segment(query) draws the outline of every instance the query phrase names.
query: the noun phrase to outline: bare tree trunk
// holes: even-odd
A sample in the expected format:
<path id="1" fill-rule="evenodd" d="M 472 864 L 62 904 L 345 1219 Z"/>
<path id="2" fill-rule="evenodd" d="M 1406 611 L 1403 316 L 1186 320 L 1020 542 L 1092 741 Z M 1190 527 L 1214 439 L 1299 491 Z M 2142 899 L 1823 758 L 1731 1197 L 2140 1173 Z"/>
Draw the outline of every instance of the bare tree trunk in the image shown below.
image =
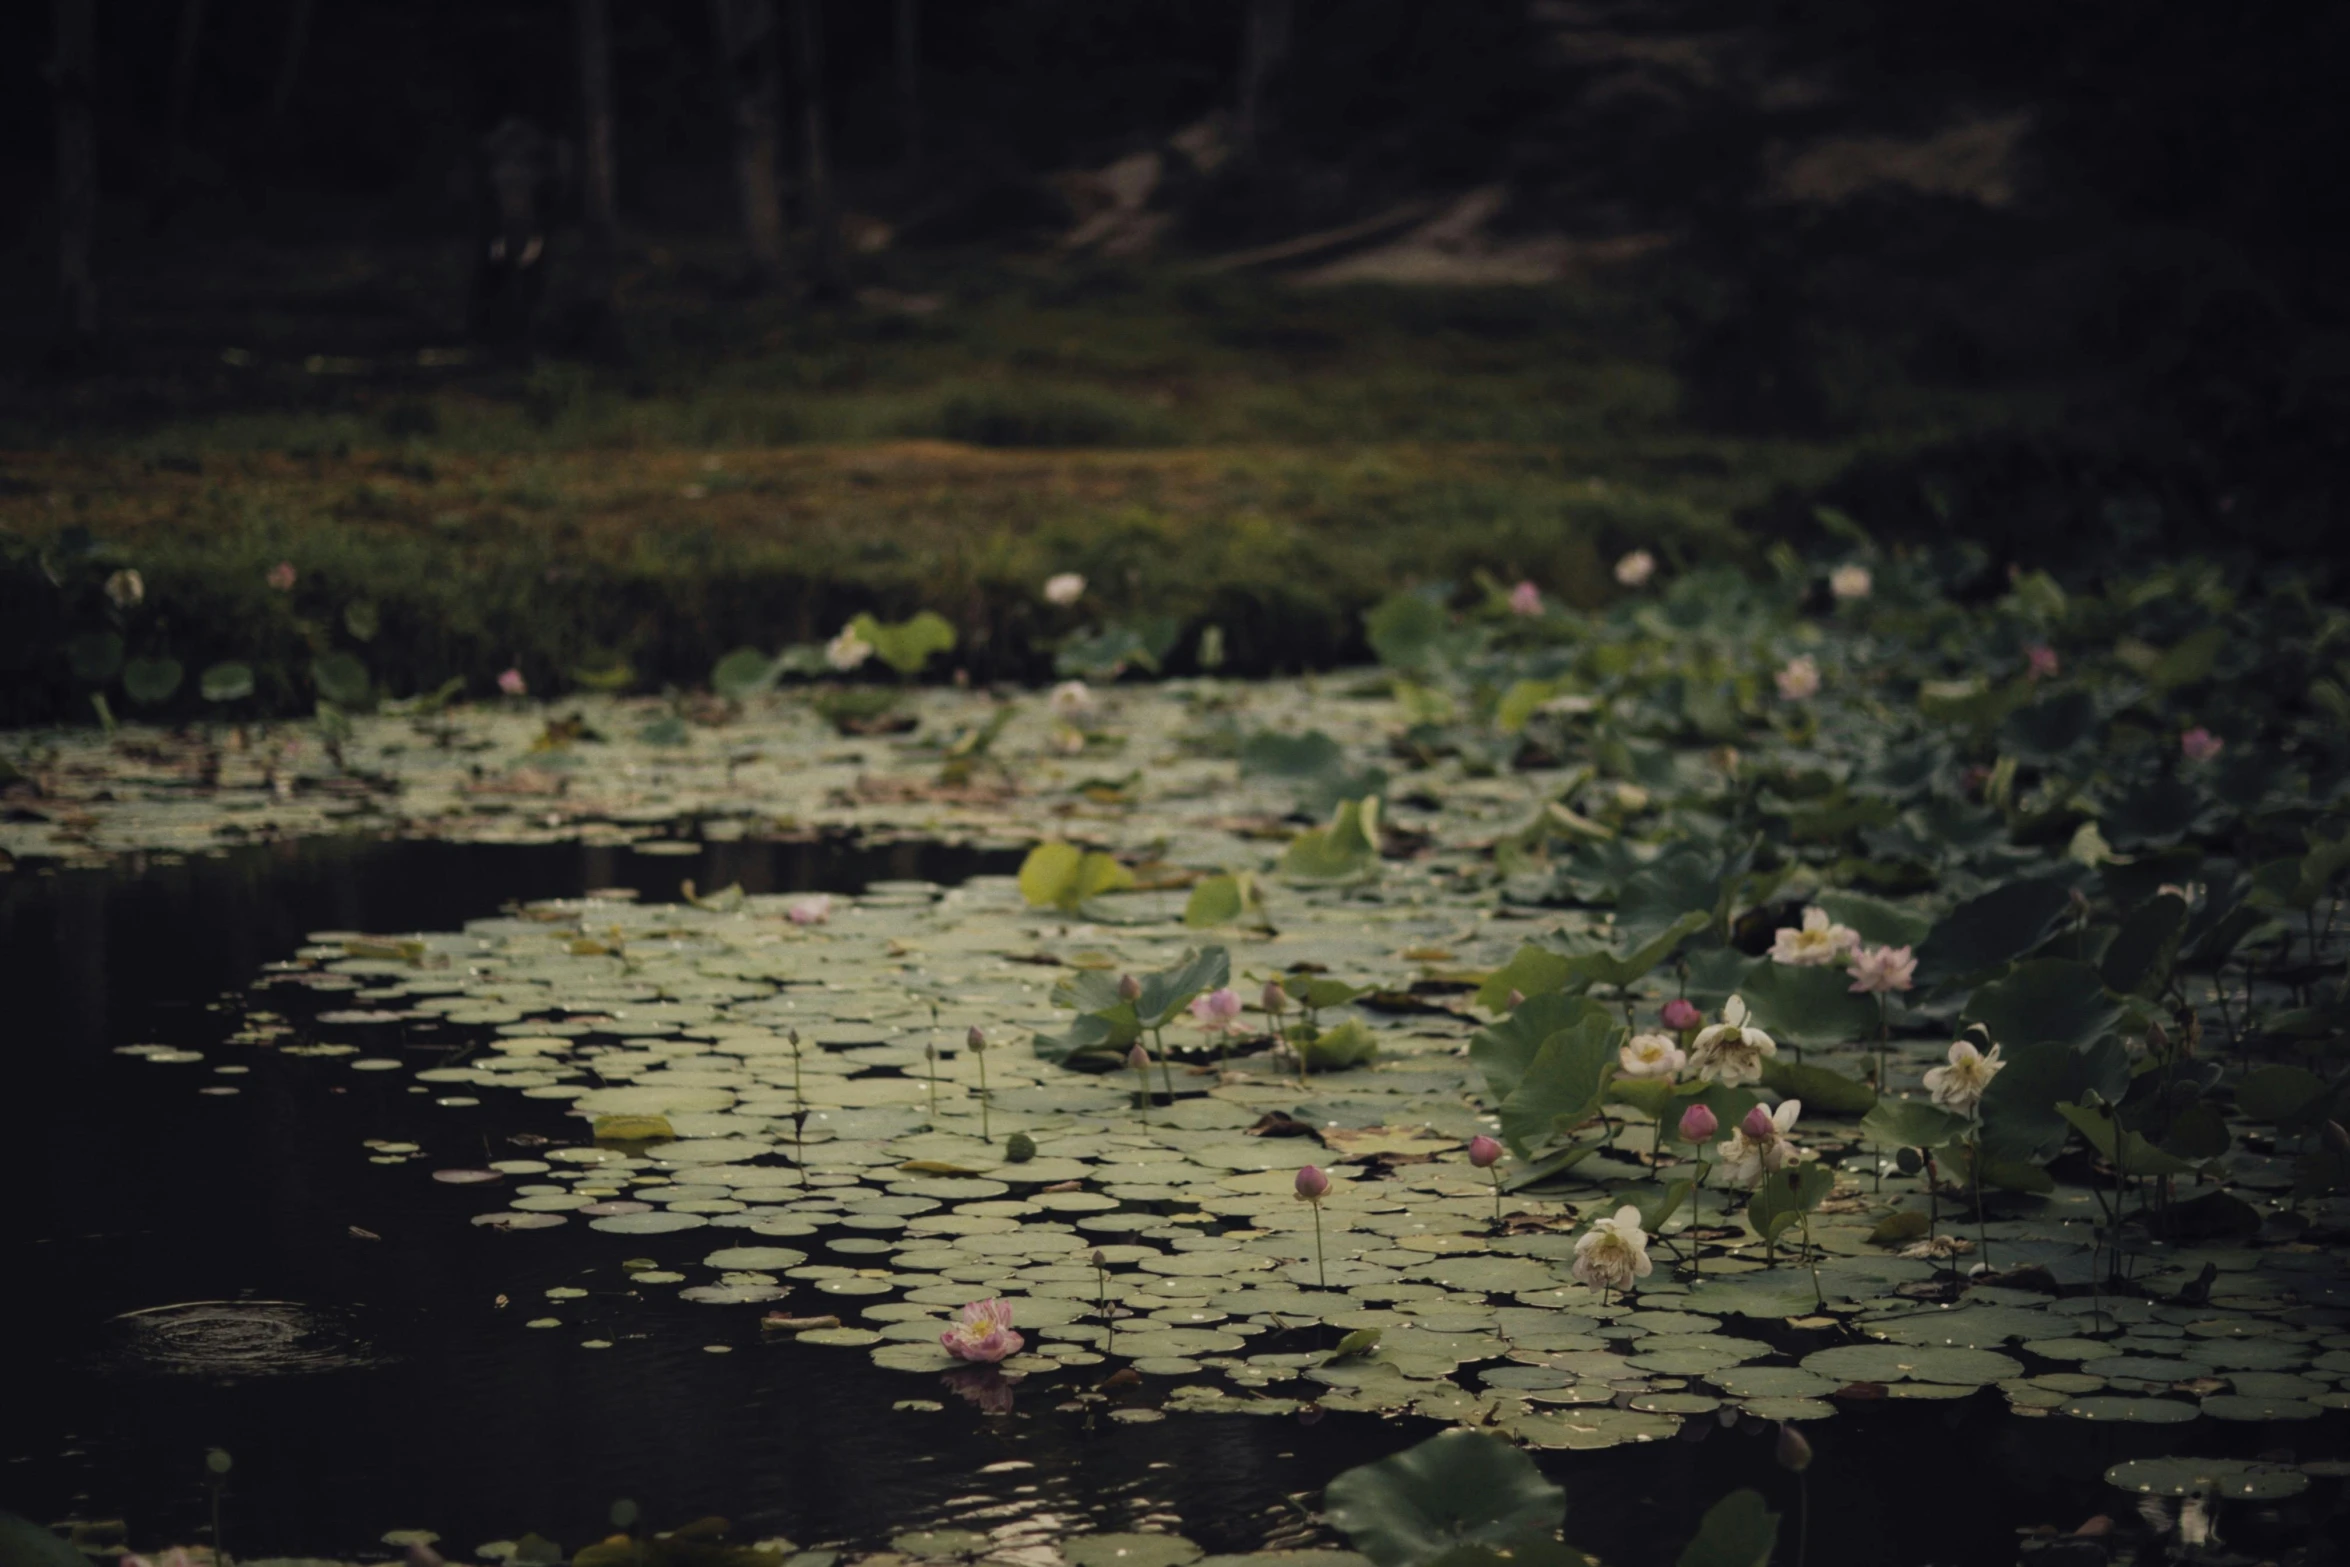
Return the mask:
<path id="1" fill-rule="evenodd" d="M 1239 90 L 1233 140 L 1235 153 L 1244 159 L 1256 151 L 1265 129 L 1265 86 L 1289 49 L 1292 14 L 1292 0 L 1249 0 L 1243 24 Z"/>
<path id="2" fill-rule="evenodd" d="M 607 0 L 574 0 L 580 71 L 582 126 L 582 200 L 590 247 L 608 254 L 614 243 L 618 227 Z"/>
<path id="3" fill-rule="evenodd" d="M 837 292 L 842 285 L 838 224 L 832 196 L 824 122 L 821 19 L 817 0 L 791 0 L 795 37 L 794 57 L 801 114 L 802 183 L 809 236 L 809 260 L 812 283 L 818 292 Z"/>
<path id="4" fill-rule="evenodd" d="M 98 205 L 98 179 L 94 114 L 95 0 L 53 0 L 54 54 L 50 73 L 54 93 L 59 254 L 60 345 L 71 353 L 86 348 L 96 336 L 97 298 L 91 260 Z"/>
<path id="5" fill-rule="evenodd" d="M 909 170 L 919 167 L 923 158 L 923 132 L 920 91 L 919 0 L 897 0 L 895 37 L 897 82 L 900 112 L 903 164 Z"/>
<path id="6" fill-rule="evenodd" d="M 735 169 L 745 234 L 755 269 L 769 282 L 780 276 L 784 265 L 784 223 L 779 189 L 781 97 L 773 0 L 711 0 L 722 74 L 735 134 Z"/>
<path id="7" fill-rule="evenodd" d="M 290 0 L 283 46 L 271 98 L 271 119 L 282 123 L 287 116 L 306 52 L 313 10 L 313 0 Z"/>

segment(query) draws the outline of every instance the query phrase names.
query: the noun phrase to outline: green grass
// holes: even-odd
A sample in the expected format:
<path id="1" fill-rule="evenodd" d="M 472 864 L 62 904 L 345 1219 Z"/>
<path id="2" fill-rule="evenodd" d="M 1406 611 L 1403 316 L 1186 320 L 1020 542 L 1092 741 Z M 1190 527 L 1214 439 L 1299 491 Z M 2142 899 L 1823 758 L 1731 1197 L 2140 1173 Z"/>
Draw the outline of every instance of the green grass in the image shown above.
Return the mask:
<path id="1" fill-rule="evenodd" d="M 1779 490 L 1814 488 L 1863 453 L 1897 452 L 2014 414 L 2021 403 L 1913 389 L 1880 400 L 1882 420 L 1837 440 L 1730 439 L 1683 419 L 1664 309 L 1632 281 L 1537 289 L 1299 289 L 1272 281 L 1180 273 L 886 259 L 892 304 L 836 307 L 713 297 L 708 259 L 679 248 L 650 251 L 625 281 L 617 342 L 594 358 L 449 363 L 410 270 L 349 271 L 264 318 L 160 284 L 123 307 L 175 350 L 122 365 L 0 431 L 13 481 L 0 496 L 20 575 L 0 654 L 14 719 L 87 711 L 58 649 L 106 617 L 98 567 L 138 566 L 150 596 L 122 629 L 133 652 L 252 660 L 274 705 L 306 706 L 308 658 L 332 646 L 358 651 L 394 693 L 465 675 L 477 692 L 509 662 L 556 691 L 580 668 L 626 661 L 645 682 L 696 683 L 728 649 L 825 637 L 858 610 L 938 609 L 962 632 L 957 661 L 979 676 L 1042 676 L 1054 642 L 1085 623 L 1160 615 L 1224 626 L 1235 669 L 1314 667 L 1361 655 L 1360 611 L 1398 585 L 1525 575 L 1573 604 L 1604 600 L 1612 558 L 1635 546 L 1683 559 L 1750 554 L 1732 518 Z M 66 526 L 87 526 L 105 545 L 69 591 L 43 601 L 32 553 Z M 1095 588 L 1075 615 L 1042 605 L 1037 585 L 1062 570 L 1084 572 Z M 360 647 L 342 621 L 358 600 L 377 606 L 383 631 Z M 271 593 L 261 576 L 281 558 L 303 574 L 293 596 Z"/>

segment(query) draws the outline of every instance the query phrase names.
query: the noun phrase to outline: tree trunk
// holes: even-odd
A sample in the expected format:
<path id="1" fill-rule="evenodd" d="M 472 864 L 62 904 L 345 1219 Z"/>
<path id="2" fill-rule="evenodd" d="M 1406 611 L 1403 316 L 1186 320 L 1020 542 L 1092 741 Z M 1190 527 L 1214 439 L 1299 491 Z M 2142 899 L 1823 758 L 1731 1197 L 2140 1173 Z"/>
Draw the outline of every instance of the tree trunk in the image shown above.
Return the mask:
<path id="1" fill-rule="evenodd" d="M 1265 90 L 1268 81 L 1288 51 L 1291 30 L 1292 0 L 1249 0 L 1243 24 L 1239 90 L 1233 140 L 1235 154 L 1245 159 L 1256 151 L 1264 133 L 1266 117 Z"/>
<path id="2" fill-rule="evenodd" d="M 817 0 L 791 0 L 795 37 L 794 57 L 801 114 L 801 144 L 804 215 L 809 231 L 809 261 L 812 284 L 819 293 L 837 292 L 842 285 L 838 228 L 829 175 L 829 161 L 824 125 L 821 18 Z"/>
<path id="3" fill-rule="evenodd" d="M 618 228 L 607 0 L 575 0 L 577 44 L 579 53 L 583 152 L 581 169 L 583 213 L 591 249 L 608 254 L 614 244 Z"/>
<path id="4" fill-rule="evenodd" d="M 920 92 L 919 0 L 897 0 L 895 39 L 897 83 L 901 126 L 901 153 L 904 166 L 909 170 L 919 167 L 923 157 L 923 133 Z"/>
<path id="5" fill-rule="evenodd" d="M 784 261 L 784 224 L 778 183 L 780 172 L 780 89 L 774 0 L 711 0 L 722 75 L 734 130 L 736 179 L 745 235 L 755 270 L 768 282 L 780 276 Z"/>
<path id="6" fill-rule="evenodd" d="M 51 76 L 54 97 L 59 250 L 60 344 L 71 353 L 89 346 L 97 330 L 97 298 L 91 260 L 98 205 L 98 177 L 93 102 L 95 38 L 95 0 L 53 0 L 54 52 Z"/>
<path id="7" fill-rule="evenodd" d="M 313 10 L 313 0 L 290 0 L 282 51 L 271 97 L 271 119 L 282 124 L 288 114 L 306 52 Z"/>

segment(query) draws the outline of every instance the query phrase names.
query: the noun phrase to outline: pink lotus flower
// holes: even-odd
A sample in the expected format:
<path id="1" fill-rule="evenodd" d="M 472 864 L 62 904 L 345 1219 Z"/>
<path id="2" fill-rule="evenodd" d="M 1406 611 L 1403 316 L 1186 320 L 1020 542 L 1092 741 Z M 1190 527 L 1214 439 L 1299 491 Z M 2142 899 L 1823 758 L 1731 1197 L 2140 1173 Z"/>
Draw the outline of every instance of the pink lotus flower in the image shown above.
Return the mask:
<path id="1" fill-rule="evenodd" d="M 281 560 L 268 571 L 265 579 L 269 587 L 282 593 L 291 591 L 297 581 L 297 570 L 291 562 Z"/>
<path id="2" fill-rule="evenodd" d="M 955 1358 L 973 1362 L 996 1363 L 1024 1348 L 1024 1337 L 1013 1329 L 1011 1305 L 1001 1298 L 965 1304 L 960 1320 L 940 1335 L 940 1344 Z"/>
<path id="3" fill-rule="evenodd" d="M 1226 987 L 1205 993 L 1192 1001 L 1188 1009 L 1192 1017 L 1203 1029 L 1215 1033 L 1228 1032 L 1241 1013 L 1242 1002 L 1236 991 Z"/>
<path id="4" fill-rule="evenodd" d="M 1469 1159 L 1473 1166 L 1482 1169 L 1491 1168 L 1503 1154 L 1502 1145 L 1494 1138 L 1481 1134 L 1470 1139 L 1467 1149 Z"/>
<path id="5" fill-rule="evenodd" d="M 1530 581 L 1520 581 L 1510 592 L 1508 602 L 1511 613 L 1529 617 L 1541 615 L 1544 611 L 1542 596 L 1538 586 Z"/>
<path id="6" fill-rule="evenodd" d="M 1852 979 L 1849 991 L 1862 994 L 1884 994 L 1909 990 L 1913 986 L 1916 961 L 1911 947 L 1876 946 L 1860 948 L 1853 953 L 1849 968 Z"/>
<path id="7" fill-rule="evenodd" d="M 1295 1189 L 1298 1197 L 1309 1202 L 1318 1203 L 1331 1187 L 1330 1179 L 1319 1167 L 1309 1164 L 1299 1169 L 1295 1181 Z"/>
<path id="8" fill-rule="evenodd" d="M 2034 679 L 2053 678 L 2060 672 L 2060 659 L 2053 647 L 2043 644 L 2033 646 L 2027 650 L 2028 670 L 2029 676 Z"/>
<path id="9" fill-rule="evenodd" d="M 509 697 L 518 698 L 527 694 L 528 689 L 526 679 L 518 668 L 510 667 L 497 676 L 497 685 L 502 694 Z"/>
<path id="10" fill-rule="evenodd" d="M 1681 1115 L 1678 1125 L 1679 1134 L 1682 1140 L 1692 1143 L 1709 1143 L 1719 1131 L 1718 1117 L 1708 1106 L 1700 1103 L 1688 1106 Z"/>
<path id="11" fill-rule="evenodd" d="M 1695 1004 L 1684 998 L 1676 998 L 1665 1003 L 1660 1014 L 1661 1020 L 1666 1027 L 1676 1032 L 1683 1032 L 1700 1026 L 1703 1020 L 1703 1014 Z"/>
<path id="12" fill-rule="evenodd" d="M 2180 748 L 2183 755 L 2190 761 L 2198 763 L 2208 761 L 2217 756 L 2224 747 L 2224 741 L 2213 735 L 2204 727 L 2198 726 L 2185 732 L 2180 739 Z"/>
<path id="13" fill-rule="evenodd" d="M 804 926 L 820 924 L 828 922 L 833 906 L 833 900 L 830 894 L 817 894 L 794 902 L 788 908 L 787 915 L 792 924 Z"/>

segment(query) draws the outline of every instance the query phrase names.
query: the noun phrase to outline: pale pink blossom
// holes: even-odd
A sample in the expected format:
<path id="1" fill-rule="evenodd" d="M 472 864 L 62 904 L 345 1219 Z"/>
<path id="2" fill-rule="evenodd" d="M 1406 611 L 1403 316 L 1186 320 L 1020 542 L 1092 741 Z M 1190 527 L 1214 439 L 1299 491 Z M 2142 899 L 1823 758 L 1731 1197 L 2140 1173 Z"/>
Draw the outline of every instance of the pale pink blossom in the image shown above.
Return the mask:
<path id="1" fill-rule="evenodd" d="M 1774 962 L 1794 966 L 1822 966 L 1840 962 L 1860 948 L 1860 937 L 1856 930 L 1834 922 L 1826 910 L 1813 905 L 1804 909 L 1801 927 L 1783 927 L 1776 931 L 1771 957 Z"/>
<path id="2" fill-rule="evenodd" d="M 265 579 L 269 587 L 282 593 L 291 591 L 297 581 L 297 570 L 291 562 L 281 560 L 268 571 Z"/>
<path id="3" fill-rule="evenodd" d="M 1508 598 L 1509 607 L 1512 613 L 1529 617 L 1542 615 L 1544 608 L 1541 592 L 1536 584 L 1529 580 L 1521 580 L 1511 591 Z"/>
<path id="4" fill-rule="evenodd" d="M 2007 1064 L 2001 1059 L 2001 1047 L 1994 1043 L 1986 1055 L 1972 1041 L 1960 1040 L 1949 1046 L 1946 1065 L 1930 1069 L 1924 1075 L 1924 1085 L 1935 1103 L 1960 1114 L 1973 1114 L 1990 1082 Z"/>
<path id="5" fill-rule="evenodd" d="M 1621 1292 L 1631 1289 L 1635 1280 L 1652 1274 L 1653 1264 L 1647 1253 L 1647 1236 L 1641 1225 L 1638 1207 L 1626 1204 L 1611 1216 L 1594 1221 L 1590 1230 L 1578 1240 L 1569 1273 L 1577 1280 L 1589 1286 Z"/>
<path id="6" fill-rule="evenodd" d="M 499 674 L 497 681 L 498 690 L 506 696 L 518 698 L 527 694 L 527 681 L 519 669 L 514 667 L 510 667 Z"/>
<path id="7" fill-rule="evenodd" d="M 1665 1003 L 1659 1016 L 1666 1027 L 1678 1033 L 1684 1033 L 1699 1026 L 1703 1020 L 1703 1015 L 1696 1005 L 1685 998 L 1675 998 Z"/>
<path id="8" fill-rule="evenodd" d="M 1191 1016 L 1198 1025 L 1211 1033 L 1226 1033 L 1233 1027 L 1242 1010 L 1242 1002 L 1236 991 L 1226 987 L 1202 994 L 1191 1002 L 1188 1009 Z"/>
<path id="9" fill-rule="evenodd" d="M 1095 711 L 1095 699 L 1090 687 L 1082 680 L 1071 680 L 1055 685 L 1048 697 L 1048 706 L 1055 717 L 1065 722 L 1076 722 L 1089 716 Z"/>
<path id="10" fill-rule="evenodd" d="M 1073 572 L 1055 574 L 1046 581 L 1043 591 L 1044 597 L 1053 605 L 1065 607 L 1075 604 L 1084 594 L 1087 584 L 1084 576 Z"/>
<path id="11" fill-rule="evenodd" d="M 808 926 L 825 923 L 829 920 L 833 906 L 833 900 L 830 894 L 817 894 L 794 901 L 787 910 L 787 916 L 794 925 Z"/>
<path id="12" fill-rule="evenodd" d="M 1867 566 L 1855 563 L 1838 566 L 1830 575 L 1829 583 L 1832 595 L 1840 601 L 1850 601 L 1869 597 L 1873 590 L 1873 575 Z"/>
<path id="13" fill-rule="evenodd" d="M 1766 1173 L 1775 1172 L 1808 1156 L 1788 1136 L 1801 1114 L 1801 1101 L 1789 1098 L 1770 1111 L 1757 1106 L 1733 1133 L 1722 1149 L 1721 1164 L 1726 1179 L 1741 1185 L 1755 1185 Z"/>
<path id="14" fill-rule="evenodd" d="M 1790 660 L 1775 673 L 1774 679 L 1780 697 L 1785 700 L 1796 701 L 1806 700 L 1816 695 L 1821 687 L 1821 675 L 1816 661 L 1810 655 L 1798 655 Z"/>
<path id="15" fill-rule="evenodd" d="M 1721 1023 L 1701 1029 L 1690 1046 L 1689 1059 L 1698 1076 L 1732 1086 L 1761 1080 L 1763 1062 L 1777 1053 L 1776 1043 L 1766 1031 L 1748 1026 L 1749 1010 L 1741 997 L 1733 995 L 1724 1004 Z"/>
<path id="16" fill-rule="evenodd" d="M 2060 657 L 2053 648 L 2044 644 L 2037 644 L 2027 650 L 2028 672 L 2032 679 L 2054 678 L 2060 671 Z"/>
<path id="17" fill-rule="evenodd" d="M 2224 747 L 2224 741 L 2213 735 L 2204 727 L 2198 726 L 2185 732 L 2180 738 L 2180 748 L 2183 755 L 2190 761 L 2199 763 L 2208 761 L 2217 756 Z"/>
<path id="18" fill-rule="evenodd" d="M 1024 1348 L 1024 1337 L 1014 1329 L 1011 1304 L 1001 1298 L 966 1304 L 962 1309 L 960 1320 L 940 1335 L 940 1344 L 952 1355 L 961 1360 L 988 1363 L 1000 1362 Z"/>
<path id="19" fill-rule="evenodd" d="M 1852 952 L 1849 971 L 1852 977 L 1850 992 L 1865 994 L 1884 994 L 1907 991 L 1913 986 L 1916 961 L 1910 946 L 1881 946 L 1861 947 Z"/>
<path id="20" fill-rule="evenodd" d="M 1646 549 L 1635 549 L 1621 557 L 1614 567 L 1614 575 L 1619 584 L 1629 587 L 1638 587 L 1648 583 L 1656 568 L 1656 558 Z"/>

